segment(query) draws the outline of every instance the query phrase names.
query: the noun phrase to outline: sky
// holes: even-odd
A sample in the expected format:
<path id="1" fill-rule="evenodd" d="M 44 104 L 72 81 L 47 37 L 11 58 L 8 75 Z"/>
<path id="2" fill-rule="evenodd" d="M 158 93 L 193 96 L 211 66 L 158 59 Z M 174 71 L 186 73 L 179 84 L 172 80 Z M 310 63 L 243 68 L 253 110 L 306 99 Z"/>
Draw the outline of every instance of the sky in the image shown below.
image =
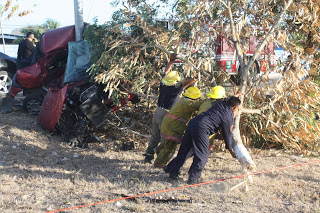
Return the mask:
<path id="1" fill-rule="evenodd" d="M 18 11 L 15 16 L 9 20 L 3 20 L 3 29 L 4 33 L 10 33 L 16 28 L 25 27 L 29 25 L 40 25 L 44 23 L 48 18 L 55 20 L 59 22 L 61 27 L 75 24 L 74 23 L 74 0 L 19 0 L 19 7 Z M 112 13 L 118 9 L 111 6 L 110 3 L 113 0 L 82 0 L 83 4 L 83 19 L 85 22 L 92 23 L 94 18 L 97 17 L 99 22 L 97 23 L 101 24 L 107 21 L 111 20 Z M 16 17 L 19 12 L 29 9 L 33 11 L 26 16 L 22 17 Z M 4 5 L 6 2 L 6 0 L 0 0 L 0 4 Z M 16 0 L 11 1 L 16 5 Z"/>

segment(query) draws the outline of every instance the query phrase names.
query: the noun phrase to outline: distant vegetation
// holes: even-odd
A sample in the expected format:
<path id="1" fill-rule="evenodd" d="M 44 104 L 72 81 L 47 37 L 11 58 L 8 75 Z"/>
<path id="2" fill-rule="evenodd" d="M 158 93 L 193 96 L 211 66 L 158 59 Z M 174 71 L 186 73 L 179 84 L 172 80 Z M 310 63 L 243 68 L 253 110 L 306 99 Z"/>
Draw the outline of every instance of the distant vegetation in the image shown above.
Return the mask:
<path id="1" fill-rule="evenodd" d="M 60 27 L 60 23 L 58 21 L 51 19 L 47 19 L 43 24 L 39 25 L 31 25 L 27 27 L 23 28 L 19 30 L 19 33 L 25 35 L 29 32 L 32 31 L 37 39 L 40 39 L 41 35 L 45 32 L 49 30 L 58 28 Z M 14 43 L 19 44 L 22 39 L 22 38 L 20 39 L 16 39 Z"/>

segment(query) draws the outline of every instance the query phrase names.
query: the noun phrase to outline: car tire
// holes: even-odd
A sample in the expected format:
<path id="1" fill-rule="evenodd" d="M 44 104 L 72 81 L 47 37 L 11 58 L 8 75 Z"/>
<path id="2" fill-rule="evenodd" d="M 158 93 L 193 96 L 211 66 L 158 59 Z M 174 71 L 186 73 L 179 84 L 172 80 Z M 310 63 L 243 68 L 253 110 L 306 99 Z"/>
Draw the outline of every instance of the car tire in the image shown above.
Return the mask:
<path id="1" fill-rule="evenodd" d="M 23 104 L 23 108 L 29 113 L 31 113 L 35 115 L 39 115 L 41 109 L 42 103 L 44 99 L 45 96 L 44 95 L 42 92 L 35 92 L 28 94 L 24 99 Z"/>
<path id="2" fill-rule="evenodd" d="M 4 71 L 0 71 L 0 96 L 1 98 L 6 96 L 6 94 L 10 91 L 11 85 L 12 87 L 13 76 L 10 72 Z"/>

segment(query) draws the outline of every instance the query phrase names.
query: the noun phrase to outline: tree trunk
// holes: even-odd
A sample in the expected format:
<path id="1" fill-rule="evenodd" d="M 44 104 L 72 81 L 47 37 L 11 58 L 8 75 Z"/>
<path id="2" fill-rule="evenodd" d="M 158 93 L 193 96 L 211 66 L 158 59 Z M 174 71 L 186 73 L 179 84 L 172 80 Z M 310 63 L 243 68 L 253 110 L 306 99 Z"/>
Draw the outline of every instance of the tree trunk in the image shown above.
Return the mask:
<path id="1" fill-rule="evenodd" d="M 267 44 L 269 40 L 274 33 L 286 12 L 291 4 L 292 4 L 293 0 L 288 0 L 285 5 L 276 22 L 275 22 L 263 41 L 257 49 L 253 56 L 248 62 L 245 58 L 240 50 L 241 50 L 240 44 L 236 36 L 237 34 L 233 20 L 231 8 L 231 2 L 228 1 L 228 6 L 227 6 L 229 14 L 231 21 L 231 27 L 234 41 L 233 41 L 237 51 L 237 56 L 240 63 L 240 67 L 239 71 L 240 73 L 240 92 L 245 93 L 247 85 L 247 81 L 249 72 L 249 69 L 253 66 L 254 62 L 259 56 L 261 51 Z M 233 142 L 233 147 L 242 146 L 243 144 L 241 137 L 240 130 L 240 126 L 241 110 L 240 110 L 235 119 L 235 124 L 232 133 L 234 141 Z M 246 155 L 247 150 L 240 150 L 236 159 L 240 160 L 241 156 L 250 156 L 245 158 L 249 164 L 251 159 L 250 155 Z M 240 99 L 243 104 L 244 101 L 244 96 L 241 96 Z"/>

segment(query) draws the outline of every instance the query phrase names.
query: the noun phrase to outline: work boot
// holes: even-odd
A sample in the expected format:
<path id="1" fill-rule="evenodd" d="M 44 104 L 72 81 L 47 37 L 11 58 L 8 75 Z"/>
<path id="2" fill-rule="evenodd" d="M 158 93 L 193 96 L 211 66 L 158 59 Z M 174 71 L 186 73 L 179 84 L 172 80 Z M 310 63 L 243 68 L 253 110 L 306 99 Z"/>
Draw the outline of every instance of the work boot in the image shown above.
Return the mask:
<path id="1" fill-rule="evenodd" d="M 194 180 L 196 179 L 188 179 L 187 184 L 191 185 L 199 183 L 199 179 Z"/>
<path id="2" fill-rule="evenodd" d="M 2 99 L 1 109 L 1 113 L 5 114 L 8 113 L 12 112 L 12 108 L 14 104 L 14 100 L 11 96 L 7 95 L 6 97 Z"/>
<path id="3" fill-rule="evenodd" d="M 162 168 L 165 173 L 170 173 L 170 171 L 168 167 L 166 166 Z"/>
<path id="4" fill-rule="evenodd" d="M 144 161 L 146 163 L 152 164 L 152 160 L 154 159 L 154 156 L 147 153 L 144 153 L 146 154 L 142 154 L 145 156 Z"/>
<path id="5" fill-rule="evenodd" d="M 171 174 L 171 172 L 169 175 L 169 179 L 174 180 L 180 180 L 181 178 L 180 179 L 179 174 Z"/>

